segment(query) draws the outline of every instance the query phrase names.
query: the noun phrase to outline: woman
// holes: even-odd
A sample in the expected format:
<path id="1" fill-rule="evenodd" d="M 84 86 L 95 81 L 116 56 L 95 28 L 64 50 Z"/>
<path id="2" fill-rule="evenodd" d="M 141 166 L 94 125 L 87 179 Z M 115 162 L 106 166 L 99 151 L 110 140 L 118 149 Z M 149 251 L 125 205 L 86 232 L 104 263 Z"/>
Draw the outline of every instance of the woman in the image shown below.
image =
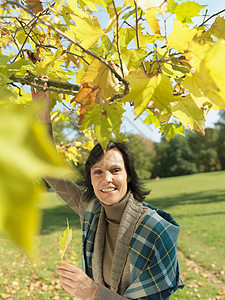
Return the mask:
<path id="1" fill-rule="evenodd" d="M 99 144 L 94 147 L 90 154 L 85 166 L 86 174 L 86 185 L 84 190 L 71 181 L 54 179 L 50 178 L 46 179 L 51 186 L 74 211 L 79 214 L 82 226 L 83 251 L 82 260 L 83 270 L 67 263 L 58 263 L 57 270 L 64 289 L 77 298 L 88 300 L 96 299 L 103 300 L 116 299 L 144 299 L 148 300 L 167 299 L 179 286 L 179 271 L 176 248 L 179 226 L 168 213 L 161 211 L 143 202 L 147 192 L 143 191 L 134 167 L 133 159 L 125 143 L 109 142 L 105 154 Z M 33 101 L 45 101 L 45 107 L 39 117 L 44 122 L 49 123 L 51 98 L 49 92 L 36 92 L 31 88 Z"/>

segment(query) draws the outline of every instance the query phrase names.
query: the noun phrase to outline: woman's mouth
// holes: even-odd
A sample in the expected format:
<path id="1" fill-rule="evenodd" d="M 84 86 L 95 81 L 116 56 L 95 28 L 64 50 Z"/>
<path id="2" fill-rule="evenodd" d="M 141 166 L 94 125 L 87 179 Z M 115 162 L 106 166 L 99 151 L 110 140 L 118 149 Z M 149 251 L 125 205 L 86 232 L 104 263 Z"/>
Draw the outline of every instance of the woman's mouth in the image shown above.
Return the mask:
<path id="1" fill-rule="evenodd" d="M 115 188 L 103 188 L 105 189 L 101 189 L 101 192 L 105 193 L 114 191 L 117 189 Z"/>

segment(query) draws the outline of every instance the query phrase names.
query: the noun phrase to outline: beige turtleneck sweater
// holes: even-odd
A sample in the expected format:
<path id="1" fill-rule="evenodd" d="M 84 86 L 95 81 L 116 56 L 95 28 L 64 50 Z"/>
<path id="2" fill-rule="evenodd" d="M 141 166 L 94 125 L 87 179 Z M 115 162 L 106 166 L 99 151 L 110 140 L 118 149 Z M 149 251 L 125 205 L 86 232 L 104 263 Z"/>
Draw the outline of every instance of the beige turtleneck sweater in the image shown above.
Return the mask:
<path id="1" fill-rule="evenodd" d="M 116 242 L 119 228 L 121 219 L 129 197 L 125 197 L 119 202 L 113 205 L 108 206 L 102 203 L 102 205 L 105 211 L 107 224 L 104 253 L 103 260 L 103 277 L 105 282 L 108 287 L 110 287 L 111 268 L 113 259 Z"/>

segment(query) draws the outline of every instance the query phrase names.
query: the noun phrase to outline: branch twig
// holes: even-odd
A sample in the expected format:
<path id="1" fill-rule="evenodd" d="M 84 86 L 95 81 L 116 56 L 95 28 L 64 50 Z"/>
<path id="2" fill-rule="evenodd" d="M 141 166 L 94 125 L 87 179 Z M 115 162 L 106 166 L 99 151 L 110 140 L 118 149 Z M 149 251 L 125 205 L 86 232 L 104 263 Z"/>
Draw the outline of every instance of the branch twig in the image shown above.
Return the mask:
<path id="1" fill-rule="evenodd" d="M 216 16 L 217 16 L 221 13 L 225 12 L 225 9 L 222 10 L 212 15 L 207 19 L 202 22 L 198 27 L 200 27 L 204 25 L 206 23 L 211 19 Z"/>
<path id="2" fill-rule="evenodd" d="M 40 18 L 39 17 L 39 22 L 40 22 L 49 28 L 56 32 L 69 41 L 74 44 L 78 47 L 85 53 L 94 58 L 98 60 L 106 66 L 114 75 L 117 79 L 123 83 L 125 87 L 124 94 L 127 94 L 129 91 L 129 83 L 116 72 L 111 65 L 107 63 L 107 61 L 97 56 L 91 52 L 91 51 L 84 48 L 76 41 L 57 28 L 52 25 L 48 22 Z M 34 18 L 35 16 L 32 12 L 22 5 L 16 1 L 6 0 L 7 3 L 13 5 L 17 6 L 21 8 L 29 14 Z"/>
<path id="3" fill-rule="evenodd" d="M 117 49 L 119 57 L 120 65 L 123 78 L 124 77 L 124 73 L 122 61 L 121 52 L 119 42 L 119 18 L 116 7 L 115 2 L 116 1 L 112 0 L 113 5 L 115 14 L 116 16 L 116 41 Z"/>
<path id="4" fill-rule="evenodd" d="M 35 87 L 38 90 L 47 90 L 60 94 L 76 95 L 76 94 L 80 87 L 80 85 L 71 84 L 69 83 L 56 81 L 54 80 L 37 77 L 31 73 L 27 73 L 29 74 L 21 78 L 17 77 L 13 74 L 10 78 L 13 82 L 18 82 L 24 85 L 24 84 Z M 47 88 L 43 88 L 43 83 L 47 83 L 48 87 Z M 51 87 L 55 87 L 56 88 L 51 88 Z"/>
<path id="5" fill-rule="evenodd" d="M 140 49 L 139 35 L 138 28 L 138 24 L 139 20 L 138 17 L 138 13 L 137 4 L 135 0 L 135 6 L 136 22 L 136 36 L 137 44 L 137 48 Z M 145 66 L 143 62 L 142 61 L 142 66 L 146 74 L 147 74 L 147 71 Z"/>

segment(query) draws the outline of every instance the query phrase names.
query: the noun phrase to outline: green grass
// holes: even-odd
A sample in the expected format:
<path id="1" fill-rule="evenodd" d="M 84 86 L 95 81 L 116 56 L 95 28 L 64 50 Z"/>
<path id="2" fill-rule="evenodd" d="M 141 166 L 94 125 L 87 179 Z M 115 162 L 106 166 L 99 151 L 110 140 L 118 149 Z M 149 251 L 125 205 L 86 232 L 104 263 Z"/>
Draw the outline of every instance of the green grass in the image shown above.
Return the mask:
<path id="1" fill-rule="evenodd" d="M 159 181 L 151 180 L 146 183 L 146 187 L 152 191 L 146 200 L 153 205 L 166 211 L 170 212 L 181 227 L 178 243 L 178 247 L 187 257 L 206 269 L 204 272 L 198 270 L 198 265 L 194 270 L 189 267 L 184 259 L 180 258 L 181 274 L 186 283 L 186 287 L 183 291 L 179 291 L 171 298 L 186 299 L 215 299 L 220 297 L 221 292 L 221 288 L 216 284 L 216 280 L 209 282 L 209 275 L 213 273 L 218 281 L 222 279 L 225 287 L 225 250 L 224 252 L 225 238 L 224 232 L 225 224 L 225 172 L 213 172 L 209 173 L 199 174 L 177 177 L 160 179 Z M 224 294 L 220 298 L 225 299 Z"/>
<path id="2" fill-rule="evenodd" d="M 225 172 L 216 172 L 179 177 L 161 179 L 157 181 L 151 180 L 146 182 L 146 186 L 152 190 L 146 200 L 153 205 L 171 213 L 181 227 L 178 246 L 185 255 L 179 257 L 181 276 L 186 284 L 185 289 L 175 293 L 171 300 L 179 299 L 183 300 L 190 299 L 225 299 L 221 282 L 224 278 L 225 253 L 224 249 L 225 241 L 224 231 L 225 225 Z M 79 217 L 69 208 L 53 193 L 44 193 L 42 202 L 43 214 L 43 221 L 40 235 L 37 239 L 37 246 L 39 250 L 39 258 L 35 261 L 30 261 L 24 253 L 14 247 L 10 242 L 3 238 L 0 239 L 0 299 L 73 299 L 62 289 L 55 270 L 58 258 L 58 235 L 66 229 L 66 218 L 68 218 L 73 231 L 73 238 L 64 259 L 81 267 L 81 234 Z M 194 266 L 190 264 L 190 259 L 195 262 Z M 214 274 L 213 280 L 209 275 Z M 216 282 L 215 278 L 221 281 Z"/>

